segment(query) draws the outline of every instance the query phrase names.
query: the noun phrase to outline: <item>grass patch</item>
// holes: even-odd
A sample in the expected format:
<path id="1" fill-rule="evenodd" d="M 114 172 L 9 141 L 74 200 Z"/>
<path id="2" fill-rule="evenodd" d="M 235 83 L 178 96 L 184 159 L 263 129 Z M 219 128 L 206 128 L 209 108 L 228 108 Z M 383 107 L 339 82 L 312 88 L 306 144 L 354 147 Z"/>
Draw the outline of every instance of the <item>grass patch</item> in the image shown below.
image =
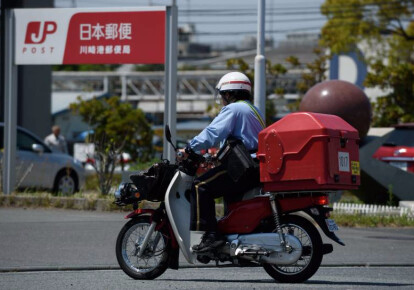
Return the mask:
<path id="1" fill-rule="evenodd" d="M 6 195 L 0 194 L 0 207 L 13 207 L 36 208 L 61 208 L 66 209 L 89 210 L 103 210 L 105 211 L 109 209 L 115 210 L 115 208 L 112 209 L 113 197 L 112 195 L 103 196 L 97 193 L 77 193 L 71 196 L 57 195 L 57 196 L 50 193 L 39 192 L 35 193 L 29 193 L 14 193 L 10 195 Z"/>
<path id="2" fill-rule="evenodd" d="M 94 173 L 94 174 L 87 175 L 85 179 L 85 184 L 83 190 L 86 191 L 99 191 L 99 182 L 97 174 Z M 117 186 L 122 180 L 122 174 L 120 174 L 114 173 L 113 177 L 112 186 Z"/>
<path id="3" fill-rule="evenodd" d="M 350 191 L 344 191 L 339 201 L 339 202 L 344 203 L 361 204 L 365 203 L 360 199 L 358 197 L 354 192 Z"/>
<path id="4" fill-rule="evenodd" d="M 414 227 L 414 219 L 406 216 L 383 216 L 361 215 L 354 215 L 336 214 L 332 211 L 331 216 L 339 226 L 350 227 Z"/>

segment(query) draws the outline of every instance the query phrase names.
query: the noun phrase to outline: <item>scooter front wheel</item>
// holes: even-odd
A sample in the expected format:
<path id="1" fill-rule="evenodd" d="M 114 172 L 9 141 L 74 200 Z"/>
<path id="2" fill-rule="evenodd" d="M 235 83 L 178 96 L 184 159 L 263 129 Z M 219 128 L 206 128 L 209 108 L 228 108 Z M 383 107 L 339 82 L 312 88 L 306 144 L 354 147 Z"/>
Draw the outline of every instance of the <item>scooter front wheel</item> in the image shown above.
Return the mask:
<path id="1" fill-rule="evenodd" d="M 139 255 L 140 247 L 151 224 L 149 216 L 141 216 L 126 223 L 119 233 L 116 244 L 116 254 L 119 265 L 126 274 L 134 279 L 145 280 L 149 280 L 154 279 L 163 274 L 168 267 L 169 255 L 171 246 L 167 235 L 162 231 L 154 231 L 150 237 L 147 245 L 141 255 Z"/>
<path id="2" fill-rule="evenodd" d="M 302 245 L 302 255 L 297 262 L 291 265 L 280 265 L 264 264 L 263 266 L 267 273 L 277 281 L 285 283 L 300 283 L 305 281 L 314 275 L 314 274 L 318 269 L 322 261 L 323 256 L 322 241 L 320 234 L 313 224 L 306 219 L 299 216 L 287 215 L 282 218 L 281 222 L 281 226 L 283 234 L 288 234 L 293 235 L 298 238 Z"/>

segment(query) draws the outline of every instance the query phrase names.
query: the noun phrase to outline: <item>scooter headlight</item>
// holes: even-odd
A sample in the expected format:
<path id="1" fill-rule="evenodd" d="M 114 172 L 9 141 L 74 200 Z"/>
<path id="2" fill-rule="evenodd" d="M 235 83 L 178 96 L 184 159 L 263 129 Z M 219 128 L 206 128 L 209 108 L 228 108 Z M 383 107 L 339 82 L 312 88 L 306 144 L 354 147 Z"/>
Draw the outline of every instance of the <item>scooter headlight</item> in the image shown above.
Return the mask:
<path id="1" fill-rule="evenodd" d="M 126 195 L 122 193 L 125 191 L 126 183 L 121 183 L 118 187 L 114 194 L 115 199 L 119 199 L 124 195 Z"/>

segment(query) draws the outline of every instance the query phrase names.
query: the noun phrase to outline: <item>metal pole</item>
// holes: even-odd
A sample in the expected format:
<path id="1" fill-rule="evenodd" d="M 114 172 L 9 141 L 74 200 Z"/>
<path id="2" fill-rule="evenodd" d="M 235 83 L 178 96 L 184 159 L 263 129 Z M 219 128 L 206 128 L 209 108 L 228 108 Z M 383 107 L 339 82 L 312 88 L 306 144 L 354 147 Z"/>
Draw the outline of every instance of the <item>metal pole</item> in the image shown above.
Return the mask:
<path id="1" fill-rule="evenodd" d="M 9 194 L 14 190 L 15 182 L 15 169 L 16 147 L 17 115 L 17 68 L 14 64 L 14 11 L 6 8 L 5 13 L 5 52 L 4 97 L 4 141 L 3 164 L 3 190 L 4 194 Z"/>
<path id="2" fill-rule="evenodd" d="M 109 94 L 109 77 L 105 76 L 103 79 L 103 91 L 105 94 Z"/>
<path id="3" fill-rule="evenodd" d="M 177 98 L 177 44 L 178 34 L 177 23 L 178 13 L 176 3 L 176 1 L 174 0 L 171 7 L 167 7 L 166 51 L 165 70 L 165 82 L 164 127 L 168 123 L 174 141 L 176 139 Z M 164 138 L 163 147 L 163 157 L 171 161 L 175 160 L 175 153 L 172 147 Z"/>
<path id="4" fill-rule="evenodd" d="M 123 101 L 127 101 L 127 78 L 125 74 L 124 73 L 121 77 L 121 100 Z"/>
<path id="5" fill-rule="evenodd" d="M 265 0 L 258 0 L 258 21 L 257 44 L 257 54 L 255 58 L 254 95 L 254 102 L 255 106 L 259 108 L 265 114 L 266 92 L 265 59 L 264 53 L 265 49 Z"/>
<path id="6" fill-rule="evenodd" d="M 166 26 L 165 57 L 165 64 L 164 87 L 164 121 L 163 119 L 164 127 L 168 125 L 169 119 L 169 112 L 168 107 L 169 105 L 168 100 L 169 96 L 168 94 L 170 86 L 169 82 L 170 80 L 169 75 L 170 67 L 169 69 L 170 61 L 170 51 L 169 49 L 171 40 L 171 36 L 169 32 L 171 8 L 167 6 L 166 17 Z M 163 157 L 168 159 L 169 151 L 169 146 L 168 142 L 165 137 L 165 133 L 164 131 L 163 142 Z"/>

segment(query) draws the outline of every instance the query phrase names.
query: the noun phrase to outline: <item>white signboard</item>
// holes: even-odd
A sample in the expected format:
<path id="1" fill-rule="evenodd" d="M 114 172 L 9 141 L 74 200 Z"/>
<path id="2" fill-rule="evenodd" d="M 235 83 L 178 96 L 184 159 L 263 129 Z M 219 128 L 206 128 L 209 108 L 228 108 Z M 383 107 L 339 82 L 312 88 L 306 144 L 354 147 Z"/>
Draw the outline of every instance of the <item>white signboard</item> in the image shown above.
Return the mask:
<path id="1" fill-rule="evenodd" d="M 95 64 L 126 63 L 164 63 L 165 53 L 166 7 L 143 7 L 141 8 L 105 9 L 15 9 L 15 23 L 16 27 L 15 42 L 15 64 L 80 64 L 91 63 Z"/>

